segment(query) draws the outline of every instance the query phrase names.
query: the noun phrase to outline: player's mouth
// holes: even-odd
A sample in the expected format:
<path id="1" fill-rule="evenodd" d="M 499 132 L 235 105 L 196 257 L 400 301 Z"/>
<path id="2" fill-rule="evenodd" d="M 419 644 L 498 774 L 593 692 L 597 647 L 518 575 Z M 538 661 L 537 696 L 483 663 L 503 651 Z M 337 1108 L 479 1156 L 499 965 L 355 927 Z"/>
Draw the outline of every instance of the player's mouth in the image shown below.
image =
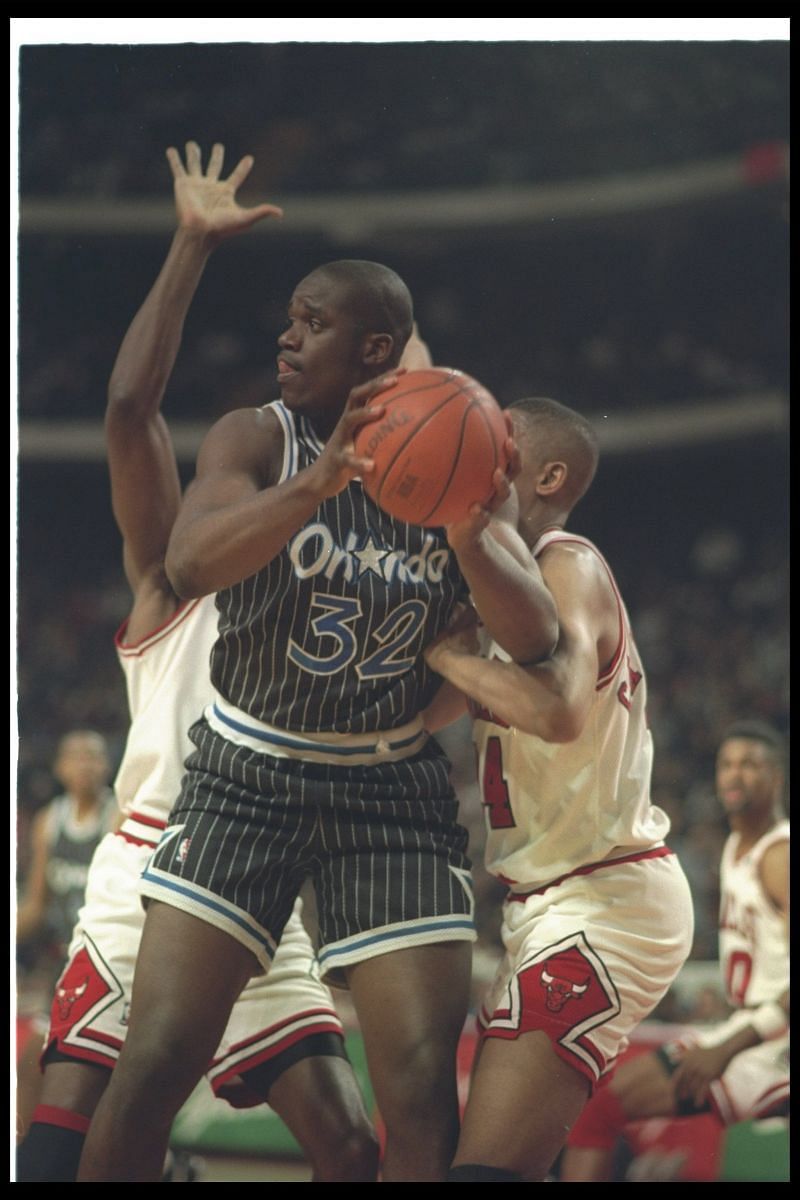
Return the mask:
<path id="1" fill-rule="evenodd" d="M 281 355 L 277 360 L 277 369 L 278 367 L 277 380 L 279 383 L 283 383 L 295 377 L 301 369 Z"/>

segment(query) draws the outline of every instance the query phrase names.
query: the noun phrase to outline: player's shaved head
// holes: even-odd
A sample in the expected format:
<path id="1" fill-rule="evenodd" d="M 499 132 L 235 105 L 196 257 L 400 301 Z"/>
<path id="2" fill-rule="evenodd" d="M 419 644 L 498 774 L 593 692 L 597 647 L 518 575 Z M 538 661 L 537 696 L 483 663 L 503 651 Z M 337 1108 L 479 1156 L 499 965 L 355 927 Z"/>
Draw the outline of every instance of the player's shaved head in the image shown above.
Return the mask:
<path id="1" fill-rule="evenodd" d="M 366 260 L 337 260 L 317 268 L 309 278 L 322 276 L 332 281 L 341 292 L 343 301 L 352 315 L 365 332 L 390 334 L 393 340 L 393 349 L 386 366 L 396 365 L 411 334 L 413 325 L 413 303 L 408 287 L 396 272 L 382 264 Z"/>
<path id="2" fill-rule="evenodd" d="M 551 461 L 563 461 L 568 469 L 563 489 L 564 497 L 572 508 L 591 486 L 597 468 L 599 453 L 597 436 L 592 426 L 581 414 L 550 398 L 534 397 L 515 401 L 509 408 L 513 420 L 515 437 L 530 450 L 534 462 L 539 466 Z"/>

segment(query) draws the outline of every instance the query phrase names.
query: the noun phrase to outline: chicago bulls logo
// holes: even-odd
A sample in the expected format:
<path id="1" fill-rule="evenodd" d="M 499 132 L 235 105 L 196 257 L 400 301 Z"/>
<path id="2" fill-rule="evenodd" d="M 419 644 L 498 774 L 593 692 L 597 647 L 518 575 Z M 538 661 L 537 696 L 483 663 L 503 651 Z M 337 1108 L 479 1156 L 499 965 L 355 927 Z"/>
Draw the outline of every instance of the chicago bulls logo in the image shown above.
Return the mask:
<path id="1" fill-rule="evenodd" d="M 618 992 L 601 956 L 595 952 L 582 932 L 578 931 L 533 951 L 518 964 L 510 963 L 507 972 L 500 973 L 485 1007 L 489 1036 L 513 1039 L 528 1031 L 543 1031 L 549 1036 L 557 1052 L 590 1078 L 598 1078 L 606 1064 L 604 1047 L 596 1042 L 595 1031 L 619 1014 L 621 1007 Z"/>
<path id="2" fill-rule="evenodd" d="M 72 987 L 57 987 L 55 997 L 59 1018 L 63 1021 L 68 1021 L 73 1004 L 87 992 L 89 980 L 87 975 L 80 985 Z"/>
<path id="3" fill-rule="evenodd" d="M 578 952 L 573 950 L 547 960 L 542 968 L 540 982 L 545 991 L 545 1005 L 550 1012 L 560 1012 L 569 1000 L 583 995 L 587 990 L 593 973 L 583 956 Z"/>

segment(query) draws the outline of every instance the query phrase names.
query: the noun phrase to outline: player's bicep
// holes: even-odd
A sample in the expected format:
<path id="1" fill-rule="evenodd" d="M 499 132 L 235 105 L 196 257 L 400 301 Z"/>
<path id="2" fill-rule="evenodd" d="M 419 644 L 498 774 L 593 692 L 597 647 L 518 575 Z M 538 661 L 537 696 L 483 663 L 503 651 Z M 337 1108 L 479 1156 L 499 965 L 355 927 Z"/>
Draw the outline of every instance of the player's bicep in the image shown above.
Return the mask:
<path id="1" fill-rule="evenodd" d="M 276 481 L 279 470 L 279 459 L 282 452 L 282 434 L 276 418 L 272 415 L 250 410 L 241 410 L 230 414 L 217 423 L 208 433 L 199 450 L 195 476 L 186 490 L 176 524 L 178 528 L 200 516 L 213 513 L 247 499 Z"/>

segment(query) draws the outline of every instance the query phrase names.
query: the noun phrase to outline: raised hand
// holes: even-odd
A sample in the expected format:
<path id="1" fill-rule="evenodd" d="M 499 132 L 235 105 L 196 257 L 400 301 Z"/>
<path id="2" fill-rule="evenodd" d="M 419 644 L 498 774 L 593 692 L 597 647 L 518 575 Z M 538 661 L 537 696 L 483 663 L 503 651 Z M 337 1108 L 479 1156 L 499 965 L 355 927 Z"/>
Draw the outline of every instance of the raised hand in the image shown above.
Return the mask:
<path id="1" fill-rule="evenodd" d="M 249 155 L 242 158 L 226 180 L 220 179 L 224 157 L 224 146 L 218 142 L 213 145 L 205 173 L 203 172 L 200 147 L 195 141 L 186 143 L 185 166 L 178 151 L 172 146 L 166 152 L 173 176 L 176 211 L 180 227 L 205 236 L 212 244 L 246 231 L 259 221 L 267 217 L 280 217 L 284 214 L 279 207 L 267 203 L 245 209 L 236 202 L 236 192 L 247 177 L 254 163 L 253 157 Z"/>

